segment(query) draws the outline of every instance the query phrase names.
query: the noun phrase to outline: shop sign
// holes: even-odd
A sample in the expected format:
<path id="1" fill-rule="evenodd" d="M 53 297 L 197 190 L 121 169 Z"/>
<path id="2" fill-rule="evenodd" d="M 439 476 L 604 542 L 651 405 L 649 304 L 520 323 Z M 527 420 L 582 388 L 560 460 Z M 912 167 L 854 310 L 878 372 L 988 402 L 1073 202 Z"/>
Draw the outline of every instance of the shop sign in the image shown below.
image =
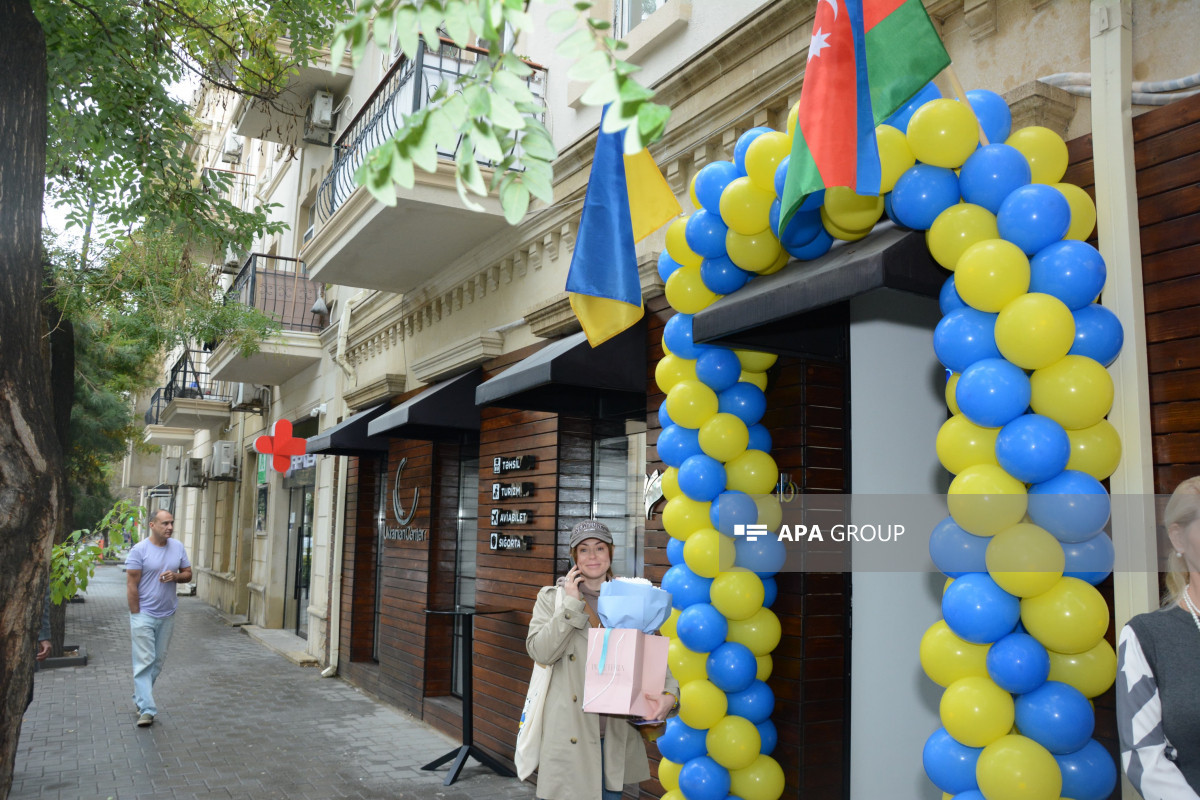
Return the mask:
<path id="1" fill-rule="evenodd" d="M 409 523 L 413 520 L 416 514 L 420 496 L 420 487 L 415 488 L 411 505 L 406 511 L 401 496 L 401 480 L 402 472 L 407 462 L 407 458 L 402 458 L 395 473 L 392 496 L 393 513 L 399 526 L 384 526 L 383 539 L 387 541 L 423 541 L 427 538 L 428 530 L 424 528 L 410 527 Z"/>
<path id="2" fill-rule="evenodd" d="M 535 486 L 529 482 L 503 484 L 501 483 L 493 483 L 491 488 L 493 500 L 498 500 L 531 497 Z"/>
<path id="3" fill-rule="evenodd" d="M 524 455 L 522 456 L 498 456 L 493 459 L 493 474 L 501 475 L 515 471 L 529 470 L 534 468 L 536 464 L 536 457 L 531 455 Z"/>
<path id="4" fill-rule="evenodd" d="M 498 532 L 492 532 L 490 536 L 490 550 L 505 550 L 509 551 L 516 550 L 531 550 L 533 545 L 533 540 L 531 536 L 519 536 L 502 534 Z"/>
<path id="5" fill-rule="evenodd" d="M 501 509 L 493 508 L 491 511 L 491 526 L 518 525 L 530 524 L 531 520 L 532 512 L 528 510 L 508 509 Z"/>

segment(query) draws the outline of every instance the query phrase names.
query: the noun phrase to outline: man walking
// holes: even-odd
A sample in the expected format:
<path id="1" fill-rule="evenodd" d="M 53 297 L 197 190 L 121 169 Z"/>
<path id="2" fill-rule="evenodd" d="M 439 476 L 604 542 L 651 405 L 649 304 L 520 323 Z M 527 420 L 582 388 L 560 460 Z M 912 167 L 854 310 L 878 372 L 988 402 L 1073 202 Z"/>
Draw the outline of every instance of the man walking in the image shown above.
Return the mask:
<path id="1" fill-rule="evenodd" d="M 137 727 L 150 727 L 158 711 L 153 696 L 153 686 L 163 666 L 170 640 L 178 601 L 175 584 L 192 580 L 192 570 L 185 548 L 173 538 L 173 514 L 161 508 L 151 516 L 149 537 L 133 547 L 126 558 L 127 597 L 130 614 L 134 687 L 133 699 L 138 709 Z"/>

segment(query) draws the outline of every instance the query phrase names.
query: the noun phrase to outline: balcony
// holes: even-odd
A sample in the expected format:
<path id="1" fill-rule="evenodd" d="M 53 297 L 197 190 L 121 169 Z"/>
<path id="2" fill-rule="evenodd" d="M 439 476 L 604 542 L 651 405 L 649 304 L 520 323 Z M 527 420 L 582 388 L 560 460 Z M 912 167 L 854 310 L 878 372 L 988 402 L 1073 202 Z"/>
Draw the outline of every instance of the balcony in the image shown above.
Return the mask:
<path id="1" fill-rule="evenodd" d="M 281 330 L 262 343 L 259 351 L 247 357 L 225 343 L 218 344 L 208 361 L 214 380 L 278 386 L 306 368 L 320 362 L 322 350 L 318 334 L 328 325 L 328 316 L 311 311 L 317 300 L 323 298 L 323 285 L 308 278 L 305 264 L 297 259 L 254 253 L 246 260 L 227 295 L 227 302 L 237 302 L 260 310 L 280 325 Z"/>
<path id="2" fill-rule="evenodd" d="M 222 382 L 213 380 L 207 366 L 210 353 L 202 350 L 184 350 L 171 368 L 165 386 L 156 389 L 144 417 L 146 425 L 143 437 L 144 443 L 156 445 L 179 445 L 190 446 L 196 430 L 209 430 L 228 423 L 233 388 Z"/>
<path id="3" fill-rule="evenodd" d="M 354 173 L 373 149 L 388 140 L 399 129 L 405 116 L 421 109 L 444 81 L 454 82 L 487 53 L 477 48 L 460 49 L 444 39 L 438 51 L 427 50 L 423 39 L 415 59 L 399 59 L 334 144 L 334 163 L 319 187 L 316 202 L 322 224 L 303 252 L 314 279 L 341 285 L 397 292 L 411 291 L 440 269 L 507 227 L 499 203 L 494 197 L 483 198 L 484 213 L 464 209 L 455 187 L 453 164 L 455 150 L 441 150 L 439 170 L 432 174 L 418 170 L 414 187 L 410 191 L 397 186 L 397 206 L 387 208 L 354 182 Z M 535 66 L 527 84 L 536 97 L 544 96 L 546 70 Z"/>
<path id="4" fill-rule="evenodd" d="M 314 63 L 298 66 L 290 72 L 278 96 L 270 101 L 247 98 L 239 98 L 240 108 L 235 110 L 235 131 L 238 135 L 289 146 L 300 146 L 303 138 L 306 114 L 315 92 L 319 90 L 330 92 L 336 96 L 346 93 L 354 73 L 349 51 L 343 52 L 337 69 L 333 70 L 330 54 L 323 49 Z M 276 45 L 276 51 L 286 57 L 291 55 L 290 41 L 281 38 Z"/>

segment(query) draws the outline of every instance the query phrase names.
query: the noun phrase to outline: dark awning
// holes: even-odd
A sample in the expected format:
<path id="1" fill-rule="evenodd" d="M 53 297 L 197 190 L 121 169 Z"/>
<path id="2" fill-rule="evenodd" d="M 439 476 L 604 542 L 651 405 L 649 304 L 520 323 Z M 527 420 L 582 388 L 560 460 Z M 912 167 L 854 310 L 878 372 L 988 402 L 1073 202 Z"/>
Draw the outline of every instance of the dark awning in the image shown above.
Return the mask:
<path id="1" fill-rule="evenodd" d="M 307 440 L 307 454 L 354 456 L 368 455 L 385 452 L 389 446 L 387 440 L 381 437 L 371 437 L 368 432 L 368 424 L 388 410 L 389 406 L 385 403 L 368 408 L 349 417 L 333 427 L 321 432 Z"/>
<path id="2" fill-rule="evenodd" d="M 475 403 L 475 390 L 483 376 L 480 368 L 434 385 L 423 392 L 393 408 L 370 423 L 368 429 L 369 435 L 420 440 L 458 439 L 465 432 L 478 432 L 480 428 L 480 415 Z"/>
<path id="3" fill-rule="evenodd" d="M 646 384 L 646 331 L 644 321 L 592 349 L 583 331 L 555 341 L 480 385 L 475 394 L 478 405 L 603 417 L 644 413 Z"/>
<path id="4" fill-rule="evenodd" d="M 885 288 L 937 297 L 947 273 L 930 257 L 923 232 L 889 228 L 878 230 L 862 240 L 842 246 L 813 261 L 792 263 L 776 274 L 755 279 L 743 289 L 718 301 L 693 317 L 694 341 L 742 347 L 787 355 L 835 355 L 836 343 L 845 339 L 841 331 L 848 322 L 847 300 L 874 290 Z"/>

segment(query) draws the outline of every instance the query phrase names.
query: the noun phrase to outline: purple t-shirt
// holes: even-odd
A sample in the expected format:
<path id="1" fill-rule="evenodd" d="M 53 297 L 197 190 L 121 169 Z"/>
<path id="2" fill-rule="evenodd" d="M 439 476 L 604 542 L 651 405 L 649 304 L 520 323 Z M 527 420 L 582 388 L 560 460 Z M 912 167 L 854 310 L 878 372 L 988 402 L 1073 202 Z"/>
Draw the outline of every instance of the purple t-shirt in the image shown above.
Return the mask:
<path id="1" fill-rule="evenodd" d="M 178 571 L 191 565 L 183 545 L 175 539 L 168 539 L 165 546 L 159 547 L 148 538 L 135 545 L 130 551 L 126 559 L 126 570 L 142 570 L 138 589 L 141 612 L 157 618 L 168 617 L 175 613 L 178 601 L 175 583 L 162 583 L 158 577 L 167 570 Z"/>

